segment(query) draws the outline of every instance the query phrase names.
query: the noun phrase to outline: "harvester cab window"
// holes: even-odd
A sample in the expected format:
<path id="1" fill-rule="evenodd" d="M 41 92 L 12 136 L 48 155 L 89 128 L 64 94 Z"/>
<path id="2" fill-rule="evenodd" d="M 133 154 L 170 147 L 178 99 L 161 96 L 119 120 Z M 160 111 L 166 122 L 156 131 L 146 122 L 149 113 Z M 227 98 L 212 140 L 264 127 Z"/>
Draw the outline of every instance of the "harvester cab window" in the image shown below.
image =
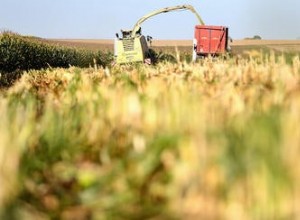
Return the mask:
<path id="1" fill-rule="evenodd" d="M 121 30 L 123 40 L 125 38 L 129 38 L 131 35 L 132 31 L 130 30 Z"/>

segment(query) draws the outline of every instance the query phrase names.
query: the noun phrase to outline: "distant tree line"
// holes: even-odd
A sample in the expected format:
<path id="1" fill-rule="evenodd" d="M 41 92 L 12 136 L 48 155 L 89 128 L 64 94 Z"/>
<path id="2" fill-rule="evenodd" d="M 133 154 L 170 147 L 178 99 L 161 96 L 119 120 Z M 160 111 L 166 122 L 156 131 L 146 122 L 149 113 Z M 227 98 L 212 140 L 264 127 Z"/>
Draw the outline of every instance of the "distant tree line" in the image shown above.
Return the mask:
<path id="1" fill-rule="evenodd" d="M 254 35 L 253 37 L 246 37 L 245 40 L 261 40 L 262 38 L 262 37 L 258 35 Z"/>

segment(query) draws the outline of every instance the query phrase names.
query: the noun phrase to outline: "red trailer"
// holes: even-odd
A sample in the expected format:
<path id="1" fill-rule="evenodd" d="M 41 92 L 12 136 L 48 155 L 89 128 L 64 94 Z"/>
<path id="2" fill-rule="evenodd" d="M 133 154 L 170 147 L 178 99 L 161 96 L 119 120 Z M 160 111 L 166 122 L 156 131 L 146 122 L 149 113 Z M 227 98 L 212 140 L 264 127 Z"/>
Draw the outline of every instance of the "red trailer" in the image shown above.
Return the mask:
<path id="1" fill-rule="evenodd" d="M 228 27 L 220 26 L 197 25 L 196 27 L 195 25 L 194 47 L 194 59 L 197 59 L 195 58 L 201 56 L 205 56 L 212 55 L 210 56 L 224 55 L 229 50 L 228 39 L 229 39 L 228 32 Z"/>

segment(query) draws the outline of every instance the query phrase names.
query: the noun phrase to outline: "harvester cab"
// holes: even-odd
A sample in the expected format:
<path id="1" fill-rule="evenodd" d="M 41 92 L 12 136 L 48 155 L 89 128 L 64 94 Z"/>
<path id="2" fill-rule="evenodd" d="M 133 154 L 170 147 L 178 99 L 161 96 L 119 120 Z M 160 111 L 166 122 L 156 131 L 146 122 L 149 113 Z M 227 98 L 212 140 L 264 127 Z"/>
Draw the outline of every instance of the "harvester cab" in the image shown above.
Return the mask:
<path id="1" fill-rule="evenodd" d="M 145 36 L 141 34 L 141 28 L 139 28 L 137 32 L 133 35 L 131 30 L 121 30 L 122 37 L 120 38 L 117 33 L 117 37 L 115 40 L 115 53 L 116 63 L 121 64 L 139 62 L 150 62 L 146 59 L 150 59 L 149 52 L 149 47 L 146 40 Z"/>

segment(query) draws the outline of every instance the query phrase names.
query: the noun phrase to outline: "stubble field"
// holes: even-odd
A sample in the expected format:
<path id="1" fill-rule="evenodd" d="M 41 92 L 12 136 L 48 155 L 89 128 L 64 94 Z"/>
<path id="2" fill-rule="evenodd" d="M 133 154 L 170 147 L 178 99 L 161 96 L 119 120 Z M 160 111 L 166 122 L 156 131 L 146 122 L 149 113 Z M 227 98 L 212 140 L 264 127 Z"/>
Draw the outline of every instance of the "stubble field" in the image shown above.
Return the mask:
<path id="1" fill-rule="evenodd" d="M 300 40 L 234 40 L 231 44 L 232 49 L 234 53 L 239 53 L 251 49 L 267 49 L 276 51 L 281 52 L 300 52 Z M 56 43 L 60 45 L 67 46 L 71 46 L 91 49 L 94 50 L 107 50 L 113 52 L 113 40 L 105 39 L 107 40 L 97 40 L 75 39 L 52 39 L 48 42 Z M 170 51 L 174 51 L 176 46 L 180 50 L 178 51 L 191 52 L 192 42 L 191 40 L 153 40 L 152 46 L 157 50 L 163 50 L 167 49 Z"/>

